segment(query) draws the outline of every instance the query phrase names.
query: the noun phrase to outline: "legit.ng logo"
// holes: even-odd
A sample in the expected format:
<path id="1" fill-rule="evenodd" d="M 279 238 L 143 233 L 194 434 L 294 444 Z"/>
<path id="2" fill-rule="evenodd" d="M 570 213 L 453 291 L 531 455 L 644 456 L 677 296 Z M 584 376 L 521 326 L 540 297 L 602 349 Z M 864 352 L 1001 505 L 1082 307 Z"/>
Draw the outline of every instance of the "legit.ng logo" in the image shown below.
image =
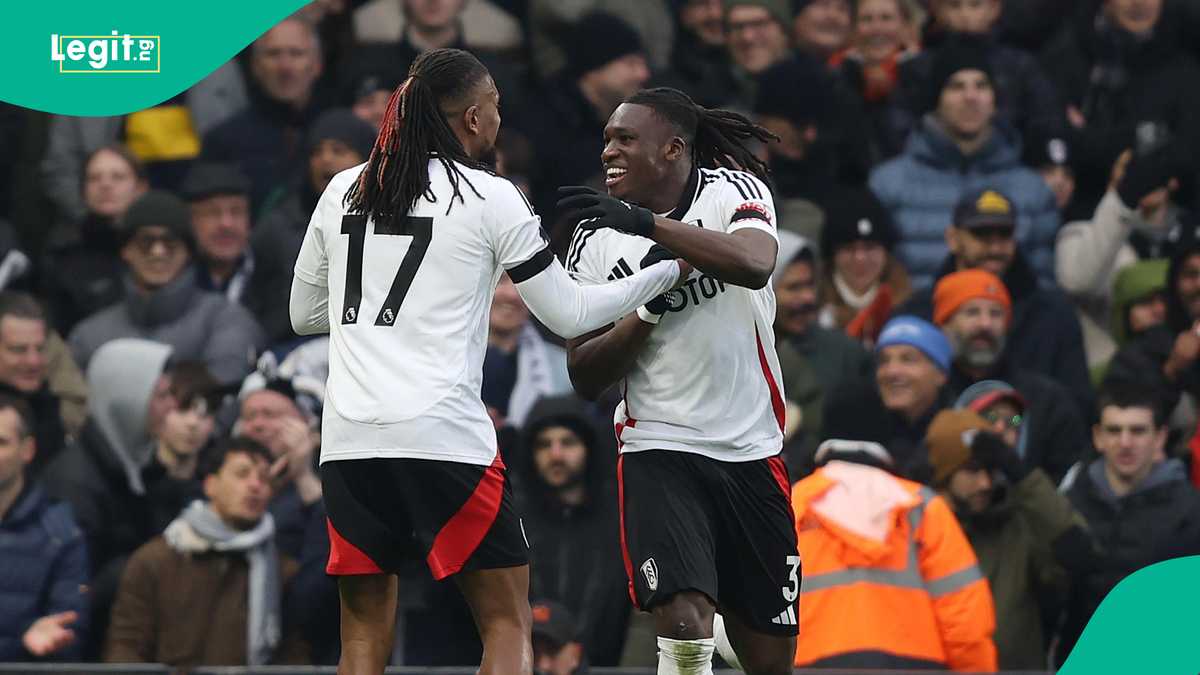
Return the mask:
<path id="1" fill-rule="evenodd" d="M 161 37 L 157 35 L 140 35 L 120 34 L 114 29 L 110 35 L 51 35 L 51 62 L 57 62 L 59 73 L 99 73 L 124 74 L 137 73 L 161 73 Z"/>

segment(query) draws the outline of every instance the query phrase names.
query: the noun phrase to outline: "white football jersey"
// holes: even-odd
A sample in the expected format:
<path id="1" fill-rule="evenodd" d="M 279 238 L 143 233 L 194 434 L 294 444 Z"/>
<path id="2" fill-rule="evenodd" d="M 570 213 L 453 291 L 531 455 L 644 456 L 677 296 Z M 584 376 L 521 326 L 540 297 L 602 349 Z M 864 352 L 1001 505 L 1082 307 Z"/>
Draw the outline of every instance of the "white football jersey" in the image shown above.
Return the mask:
<path id="1" fill-rule="evenodd" d="M 728 284 L 695 270 L 684 286 L 667 294 L 672 306 L 653 330 L 635 364 L 622 384 L 624 400 L 618 405 L 614 421 L 622 453 L 661 449 L 695 453 L 723 461 L 750 461 L 770 457 L 781 452 L 784 411 L 782 379 L 774 344 L 775 297 L 770 283 L 758 291 Z M 689 182 L 679 205 L 667 218 L 727 233 L 750 227 L 776 236 L 773 199 L 766 185 L 749 173 L 724 169 L 699 169 Z M 580 283 L 597 284 L 634 274 L 653 241 L 610 229 L 578 230 L 573 238 L 567 260 L 567 269 Z"/>
<path id="2" fill-rule="evenodd" d="M 499 278 L 506 269 L 518 284 L 523 273 L 535 274 L 553 261 L 536 215 L 518 189 L 506 179 L 460 166 L 466 180 L 460 180 L 461 202 L 455 199 L 451 209 L 452 189 L 443 164 L 435 159 L 428 164 L 434 202 L 423 196 L 402 223 L 388 230 L 364 216 L 347 214 L 342 199 L 362 170 L 362 165 L 343 171 L 333 178 L 316 206 L 294 272 L 304 282 L 328 287 L 330 327 L 329 372 L 323 418 L 321 461 L 382 457 L 401 457 L 489 465 L 496 456 L 496 433 L 480 396 L 490 305 Z"/>

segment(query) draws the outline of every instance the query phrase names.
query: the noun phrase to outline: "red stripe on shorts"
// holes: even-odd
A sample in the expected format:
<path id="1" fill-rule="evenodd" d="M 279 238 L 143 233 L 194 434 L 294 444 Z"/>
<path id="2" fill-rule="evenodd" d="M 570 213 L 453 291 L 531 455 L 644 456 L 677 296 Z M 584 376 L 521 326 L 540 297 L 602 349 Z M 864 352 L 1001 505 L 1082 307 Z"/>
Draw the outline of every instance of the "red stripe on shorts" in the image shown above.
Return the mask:
<path id="1" fill-rule="evenodd" d="M 441 580 L 460 571 L 481 543 L 495 521 L 501 505 L 504 484 L 503 464 L 498 453 L 492 464 L 485 469 L 483 475 L 471 495 L 454 516 L 450 518 L 437 534 L 426 560 L 429 568 L 435 580 Z"/>
<path id="2" fill-rule="evenodd" d="M 374 574 L 382 573 L 381 568 L 366 554 L 360 549 L 342 536 L 336 529 L 330 519 L 326 518 L 327 530 L 330 543 L 330 551 L 325 572 L 330 575 L 342 576 Z"/>
<path id="3" fill-rule="evenodd" d="M 620 539 L 623 560 L 628 582 L 628 593 L 635 608 L 640 608 L 638 602 L 634 588 L 632 564 L 627 544 L 625 526 L 625 515 L 623 473 L 623 463 L 624 455 L 619 455 L 617 468 Z"/>

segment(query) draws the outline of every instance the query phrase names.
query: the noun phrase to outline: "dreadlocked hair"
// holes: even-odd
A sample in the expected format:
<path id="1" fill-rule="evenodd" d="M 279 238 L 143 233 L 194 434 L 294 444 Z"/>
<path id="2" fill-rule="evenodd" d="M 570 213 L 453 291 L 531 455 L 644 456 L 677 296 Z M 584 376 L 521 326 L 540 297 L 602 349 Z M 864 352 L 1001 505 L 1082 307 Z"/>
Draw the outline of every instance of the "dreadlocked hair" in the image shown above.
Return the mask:
<path id="1" fill-rule="evenodd" d="M 738 113 L 726 110 L 706 108 L 697 104 L 684 92 L 668 87 L 641 90 L 626 99 L 626 103 L 642 105 L 652 108 L 659 116 L 674 125 L 686 142 L 691 146 L 693 160 L 699 167 L 712 169 L 723 167 L 748 171 L 769 185 L 769 168 L 746 145 L 747 140 L 754 139 L 763 142 L 779 140 L 777 136 Z"/>
<path id="2" fill-rule="evenodd" d="M 453 190 L 447 209 L 448 214 L 455 198 L 463 202 L 459 181 L 465 182 L 477 196 L 481 195 L 462 172 L 459 165 L 491 172 L 485 164 L 470 157 L 449 125 L 444 108 L 463 102 L 477 84 L 490 73 L 476 57 L 465 51 L 456 49 L 435 49 L 421 54 L 413 63 L 406 78 L 391 95 L 378 135 L 365 167 L 343 199 L 348 211 L 369 216 L 377 224 L 405 217 L 422 196 L 435 203 L 437 199 L 430 188 L 429 161 L 435 157 L 443 164 Z"/>

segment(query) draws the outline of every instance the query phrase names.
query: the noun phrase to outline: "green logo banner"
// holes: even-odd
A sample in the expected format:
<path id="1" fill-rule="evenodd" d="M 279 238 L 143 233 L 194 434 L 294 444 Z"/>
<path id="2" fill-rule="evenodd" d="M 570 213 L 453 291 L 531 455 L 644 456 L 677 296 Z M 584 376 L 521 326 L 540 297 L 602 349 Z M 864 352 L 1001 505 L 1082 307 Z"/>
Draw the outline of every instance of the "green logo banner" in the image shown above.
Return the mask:
<path id="1" fill-rule="evenodd" d="M 1130 674 L 1141 673 L 1160 675 L 1195 675 L 1200 672 L 1200 621 L 1196 618 L 1200 605 L 1200 556 L 1169 560 L 1144 568 L 1124 579 L 1101 603 L 1060 672 L 1064 675 Z"/>
<path id="2" fill-rule="evenodd" d="M 158 104 L 183 91 L 219 67 L 282 18 L 306 4 L 306 0 L 207 0 L 201 3 L 128 0 L 109 2 L 71 0 L 56 2 L 12 2 L 5 5 L 6 35 L 0 46 L 6 64 L 5 77 L 0 78 L 0 100 L 28 108 L 60 114 L 87 116 L 123 114 Z"/>

